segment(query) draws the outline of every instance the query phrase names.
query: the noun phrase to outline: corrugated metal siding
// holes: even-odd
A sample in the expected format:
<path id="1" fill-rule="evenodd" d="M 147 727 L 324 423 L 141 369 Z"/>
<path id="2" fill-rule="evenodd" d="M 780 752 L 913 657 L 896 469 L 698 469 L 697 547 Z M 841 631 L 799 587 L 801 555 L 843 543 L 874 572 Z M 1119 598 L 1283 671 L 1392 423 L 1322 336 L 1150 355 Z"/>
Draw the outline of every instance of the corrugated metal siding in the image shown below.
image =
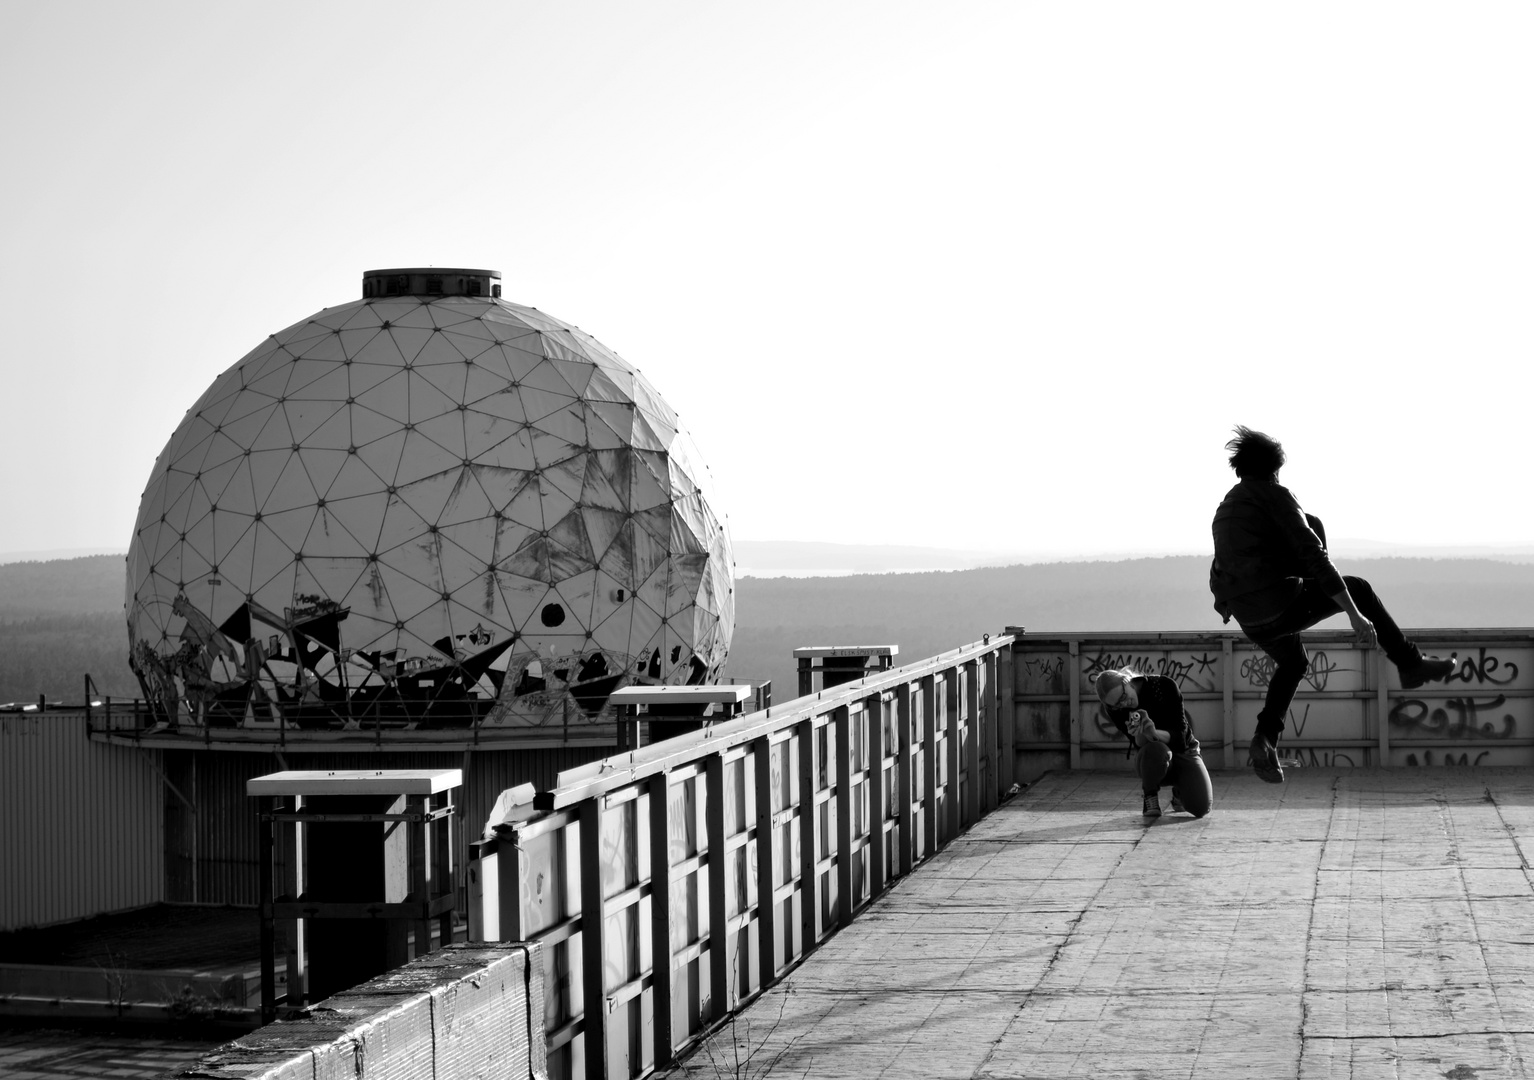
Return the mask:
<path id="1" fill-rule="evenodd" d="M 90 743 L 83 713 L 0 714 L 0 931 L 43 925 L 154 903 L 164 899 L 161 784 L 157 752 Z"/>
<path id="2" fill-rule="evenodd" d="M 255 803 L 244 793 L 247 779 L 283 769 L 306 770 L 464 768 L 463 753 L 421 752 L 284 753 L 280 763 L 273 754 L 192 750 L 167 752 L 171 773 L 180 789 L 197 803 L 195 822 L 195 888 L 166 898 L 206 903 L 252 905 L 258 902 Z M 611 750 L 559 748 L 528 750 L 481 750 L 471 754 L 459 807 L 465 838 L 477 838 L 497 797 L 504 789 L 523 783 L 533 783 L 541 790 L 554 787 L 558 773 L 606 756 Z M 178 853 L 173 850 L 169 855 L 174 864 Z M 179 883 L 189 878 L 172 876 Z M 183 753 L 188 761 L 175 761 Z"/>

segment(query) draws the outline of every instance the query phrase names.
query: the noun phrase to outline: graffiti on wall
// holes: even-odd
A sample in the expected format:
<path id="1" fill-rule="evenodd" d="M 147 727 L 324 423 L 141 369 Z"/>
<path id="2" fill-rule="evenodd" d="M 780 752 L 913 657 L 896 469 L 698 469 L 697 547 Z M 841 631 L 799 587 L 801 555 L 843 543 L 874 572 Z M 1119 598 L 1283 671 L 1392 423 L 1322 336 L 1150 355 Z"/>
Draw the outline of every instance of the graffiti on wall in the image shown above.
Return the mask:
<path id="1" fill-rule="evenodd" d="M 1211 691 L 1217 689 L 1216 682 L 1220 654 L 1187 654 L 1181 657 L 1169 655 L 1153 656 L 1148 654 L 1116 653 L 1101 652 L 1093 656 L 1083 658 L 1086 664 L 1084 673 L 1090 685 L 1102 671 L 1113 669 L 1131 668 L 1141 674 L 1165 676 L 1172 679 L 1182 690 Z"/>
<path id="2" fill-rule="evenodd" d="M 1393 705 L 1389 717 L 1391 729 L 1408 735 L 1468 741 L 1513 739 L 1516 729 L 1516 718 L 1505 711 L 1499 719 L 1494 715 L 1506 706 L 1507 696 L 1499 694 L 1489 700 L 1479 701 L 1473 698 L 1448 698 L 1431 702 L 1417 698 L 1403 698 Z"/>
<path id="3" fill-rule="evenodd" d="M 1319 650 L 1309 654 L 1309 663 L 1302 680 L 1317 691 L 1325 691 L 1332 675 L 1340 670 L 1350 670 L 1332 659 L 1326 652 Z M 1255 653 L 1243 657 L 1239 669 L 1241 678 L 1256 687 L 1265 687 L 1269 685 L 1276 666 L 1275 661 L 1265 653 Z"/>

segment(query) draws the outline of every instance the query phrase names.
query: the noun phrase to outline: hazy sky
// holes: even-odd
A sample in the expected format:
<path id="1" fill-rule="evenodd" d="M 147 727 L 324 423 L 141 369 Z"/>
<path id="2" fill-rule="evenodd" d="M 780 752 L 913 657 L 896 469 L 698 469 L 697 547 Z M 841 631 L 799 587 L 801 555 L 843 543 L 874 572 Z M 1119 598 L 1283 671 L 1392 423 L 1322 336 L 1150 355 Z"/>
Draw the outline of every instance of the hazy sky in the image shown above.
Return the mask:
<path id="1" fill-rule="evenodd" d="M 359 294 L 363 269 L 426 265 L 500 268 L 506 296 L 582 326 L 642 370 L 681 413 L 712 468 L 735 537 L 1058 552 L 1207 550 L 1210 513 L 1231 481 L 1221 446 L 1237 422 L 1280 436 L 1293 461 L 1282 477 L 1335 535 L 1427 544 L 1534 544 L 1534 501 L 1528 498 L 1534 296 L 1534 8 L 1524 3 L 1237 3 L 559 2 L 432 5 L 379 3 L 77 3 L 0 5 L 0 101 L 4 101 L 0 285 L 5 403 L 0 551 L 125 546 L 154 458 L 205 386 L 272 332 Z"/>

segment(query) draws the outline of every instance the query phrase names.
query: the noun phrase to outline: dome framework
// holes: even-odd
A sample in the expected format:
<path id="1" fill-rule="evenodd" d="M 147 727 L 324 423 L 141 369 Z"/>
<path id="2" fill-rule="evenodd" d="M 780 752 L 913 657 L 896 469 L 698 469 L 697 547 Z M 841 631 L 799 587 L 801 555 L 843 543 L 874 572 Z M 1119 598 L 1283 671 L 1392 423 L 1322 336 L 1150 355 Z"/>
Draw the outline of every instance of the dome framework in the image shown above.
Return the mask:
<path id="1" fill-rule="evenodd" d="M 637 370 L 589 335 L 564 322 L 499 298 L 493 271 L 368 271 L 363 300 L 322 311 L 274 335 L 217 378 L 184 418 L 157 460 L 141 502 L 128 559 L 127 607 L 131 662 L 165 722 L 333 727 L 468 725 L 538 728 L 609 721 L 606 697 L 622 684 L 717 682 L 727 657 L 734 618 L 731 549 L 706 472 L 676 414 Z"/>

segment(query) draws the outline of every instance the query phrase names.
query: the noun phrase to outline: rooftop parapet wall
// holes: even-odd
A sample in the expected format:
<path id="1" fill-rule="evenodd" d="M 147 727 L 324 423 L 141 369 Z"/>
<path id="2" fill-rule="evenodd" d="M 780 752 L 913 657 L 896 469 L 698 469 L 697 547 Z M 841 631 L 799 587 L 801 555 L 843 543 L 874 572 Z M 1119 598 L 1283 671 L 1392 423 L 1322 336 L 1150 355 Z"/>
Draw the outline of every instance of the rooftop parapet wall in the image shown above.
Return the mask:
<path id="1" fill-rule="evenodd" d="M 460 1080 L 471 1077 L 512 1077 L 539 1080 L 547 1075 L 541 1019 L 544 1007 L 542 965 L 537 944 L 452 945 L 321 1002 L 294 1020 L 281 1020 L 226 1044 L 171 1077 L 186 1080 L 296 1080 L 300 1078 L 385 1076 L 409 1080 Z"/>
<path id="2" fill-rule="evenodd" d="M 1290 710 L 1279 753 L 1313 766 L 1534 765 L 1534 628 L 1424 629 L 1406 631 L 1426 654 L 1458 658 L 1450 679 L 1403 691 L 1396 671 L 1379 650 L 1361 650 L 1346 630 L 1309 632 L 1303 635 L 1311 663 Z M 1274 661 L 1237 633 L 1081 633 L 1021 635 L 1013 643 L 1016 678 L 1016 744 L 1020 777 L 1027 781 L 1054 767 L 1130 769 L 1125 741 L 1099 709 L 1093 683 L 1102 670 L 1129 666 L 1144 674 L 1164 674 L 1178 683 L 1207 761 L 1213 767 L 1241 767 L 1266 692 Z"/>

